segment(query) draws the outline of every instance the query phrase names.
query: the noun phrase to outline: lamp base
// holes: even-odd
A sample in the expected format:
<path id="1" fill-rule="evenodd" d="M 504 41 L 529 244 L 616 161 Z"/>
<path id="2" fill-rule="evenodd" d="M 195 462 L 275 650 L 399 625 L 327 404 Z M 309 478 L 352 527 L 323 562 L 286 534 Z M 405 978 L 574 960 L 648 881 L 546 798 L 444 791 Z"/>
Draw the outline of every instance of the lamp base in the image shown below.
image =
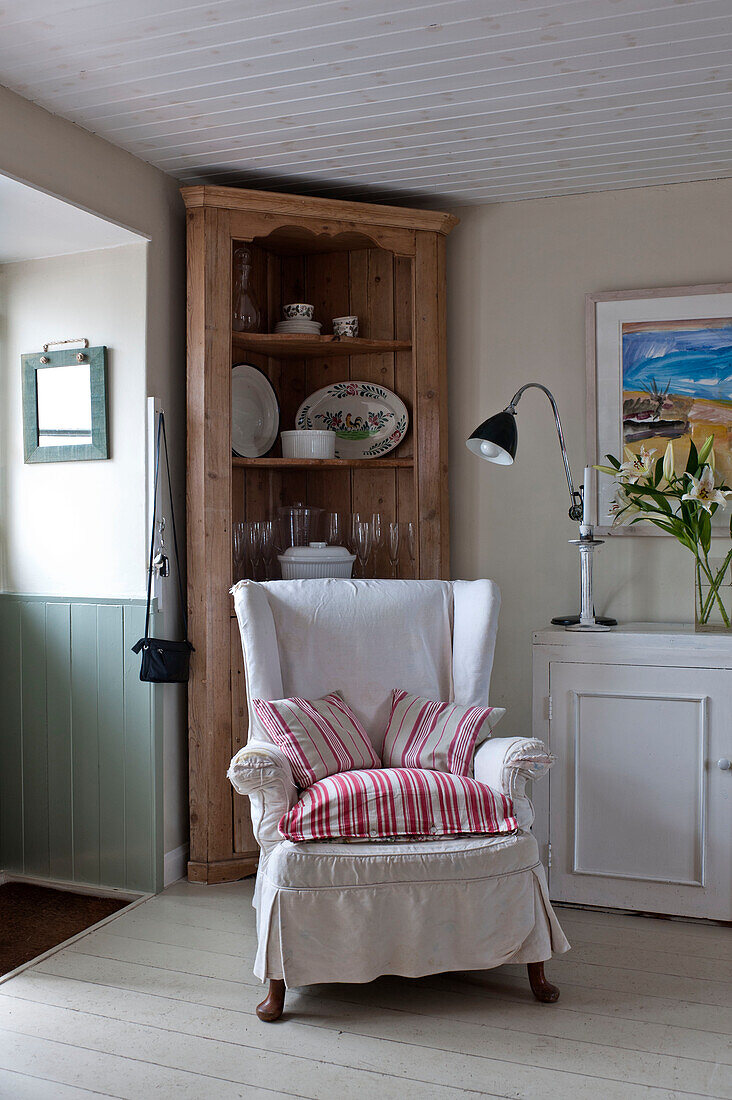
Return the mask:
<path id="1" fill-rule="evenodd" d="M 565 631 L 588 632 L 607 632 L 612 628 L 596 621 L 591 623 L 581 624 L 583 623 L 570 624 L 565 626 Z"/>
<path id="2" fill-rule="evenodd" d="M 551 619 L 552 625 L 557 625 L 567 627 L 575 627 L 580 624 L 580 615 L 568 615 L 566 616 L 558 616 Z M 617 625 L 617 620 L 613 618 L 603 617 L 596 617 L 596 623 L 602 627 L 612 627 Z"/>

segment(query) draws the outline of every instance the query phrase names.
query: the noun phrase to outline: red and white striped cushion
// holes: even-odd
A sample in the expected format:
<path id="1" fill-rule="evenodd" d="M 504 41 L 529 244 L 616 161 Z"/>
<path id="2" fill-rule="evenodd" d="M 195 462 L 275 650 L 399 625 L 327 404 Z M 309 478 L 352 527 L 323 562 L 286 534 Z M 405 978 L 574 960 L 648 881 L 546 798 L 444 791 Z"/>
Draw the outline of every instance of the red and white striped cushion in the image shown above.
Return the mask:
<path id="1" fill-rule="evenodd" d="M 365 731 L 354 714 L 337 692 L 318 700 L 310 701 L 298 698 L 275 700 L 251 700 L 255 715 L 266 734 L 284 753 L 291 765 L 296 785 L 302 789 L 334 773 L 362 768 L 379 768 L 380 762 Z"/>
<path id="2" fill-rule="evenodd" d="M 353 771 L 336 774 L 315 783 L 303 792 L 298 802 L 281 819 L 278 826 L 282 837 L 294 841 L 352 838 L 383 838 L 443 835 L 447 836 L 464 833 L 502 834 L 517 830 L 511 799 L 475 780 L 438 771 L 400 768 Z"/>
<path id="3" fill-rule="evenodd" d="M 490 737 L 496 724 L 505 715 L 505 709 L 462 706 L 454 703 L 437 702 L 409 694 L 401 689 L 392 692 L 392 707 L 383 742 L 382 763 L 385 768 L 413 768 L 430 769 L 465 776 L 471 775 L 473 756 L 477 745 Z"/>

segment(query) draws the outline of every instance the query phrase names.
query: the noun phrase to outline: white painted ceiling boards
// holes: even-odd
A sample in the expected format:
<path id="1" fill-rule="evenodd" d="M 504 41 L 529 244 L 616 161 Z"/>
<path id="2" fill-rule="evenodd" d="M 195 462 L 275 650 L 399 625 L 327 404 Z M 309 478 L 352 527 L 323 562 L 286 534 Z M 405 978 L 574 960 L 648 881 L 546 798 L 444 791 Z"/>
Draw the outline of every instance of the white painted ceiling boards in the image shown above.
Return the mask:
<path id="1" fill-rule="evenodd" d="M 0 174 L 0 263 L 31 259 L 45 258 L 142 242 L 144 238 L 139 235 L 20 182 Z"/>
<path id="2" fill-rule="evenodd" d="M 211 181 L 357 198 L 410 197 L 469 203 L 732 176 L 732 0 L 336 0 L 7 0 L 0 9 L 0 82 L 188 182 Z"/>

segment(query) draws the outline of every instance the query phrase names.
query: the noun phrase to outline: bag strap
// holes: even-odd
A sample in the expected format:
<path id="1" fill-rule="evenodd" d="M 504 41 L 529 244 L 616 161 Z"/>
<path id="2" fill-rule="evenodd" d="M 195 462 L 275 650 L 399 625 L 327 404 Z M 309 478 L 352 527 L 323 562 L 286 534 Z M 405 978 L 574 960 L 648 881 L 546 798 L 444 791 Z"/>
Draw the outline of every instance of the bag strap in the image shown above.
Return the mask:
<path id="1" fill-rule="evenodd" d="M 164 446 L 171 515 L 171 522 L 176 568 L 179 603 L 184 629 L 185 641 L 188 641 L 188 626 L 186 608 L 182 585 L 171 479 L 164 415 L 162 411 L 158 415 L 158 425 L 156 437 L 152 524 L 151 529 L 145 628 L 145 637 L 149 637 L 149 623 L 151 611 L 153 566 L 159 473 L 161 457 L 161 438 Z"/>

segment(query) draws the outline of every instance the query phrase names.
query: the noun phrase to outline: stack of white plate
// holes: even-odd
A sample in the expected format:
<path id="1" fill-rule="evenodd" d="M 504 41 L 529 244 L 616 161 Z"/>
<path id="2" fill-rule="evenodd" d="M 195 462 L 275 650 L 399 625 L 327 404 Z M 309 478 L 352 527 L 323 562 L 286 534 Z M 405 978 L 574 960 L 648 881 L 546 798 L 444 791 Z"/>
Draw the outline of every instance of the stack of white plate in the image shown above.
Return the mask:
<path id="1" fill-rule="evenodd" d="M 275 330 L 275 334 L 310 334 L 319 335 L 322 327 L 321 323 L 301 318 L 286 320 L 276 323 Z"/>

